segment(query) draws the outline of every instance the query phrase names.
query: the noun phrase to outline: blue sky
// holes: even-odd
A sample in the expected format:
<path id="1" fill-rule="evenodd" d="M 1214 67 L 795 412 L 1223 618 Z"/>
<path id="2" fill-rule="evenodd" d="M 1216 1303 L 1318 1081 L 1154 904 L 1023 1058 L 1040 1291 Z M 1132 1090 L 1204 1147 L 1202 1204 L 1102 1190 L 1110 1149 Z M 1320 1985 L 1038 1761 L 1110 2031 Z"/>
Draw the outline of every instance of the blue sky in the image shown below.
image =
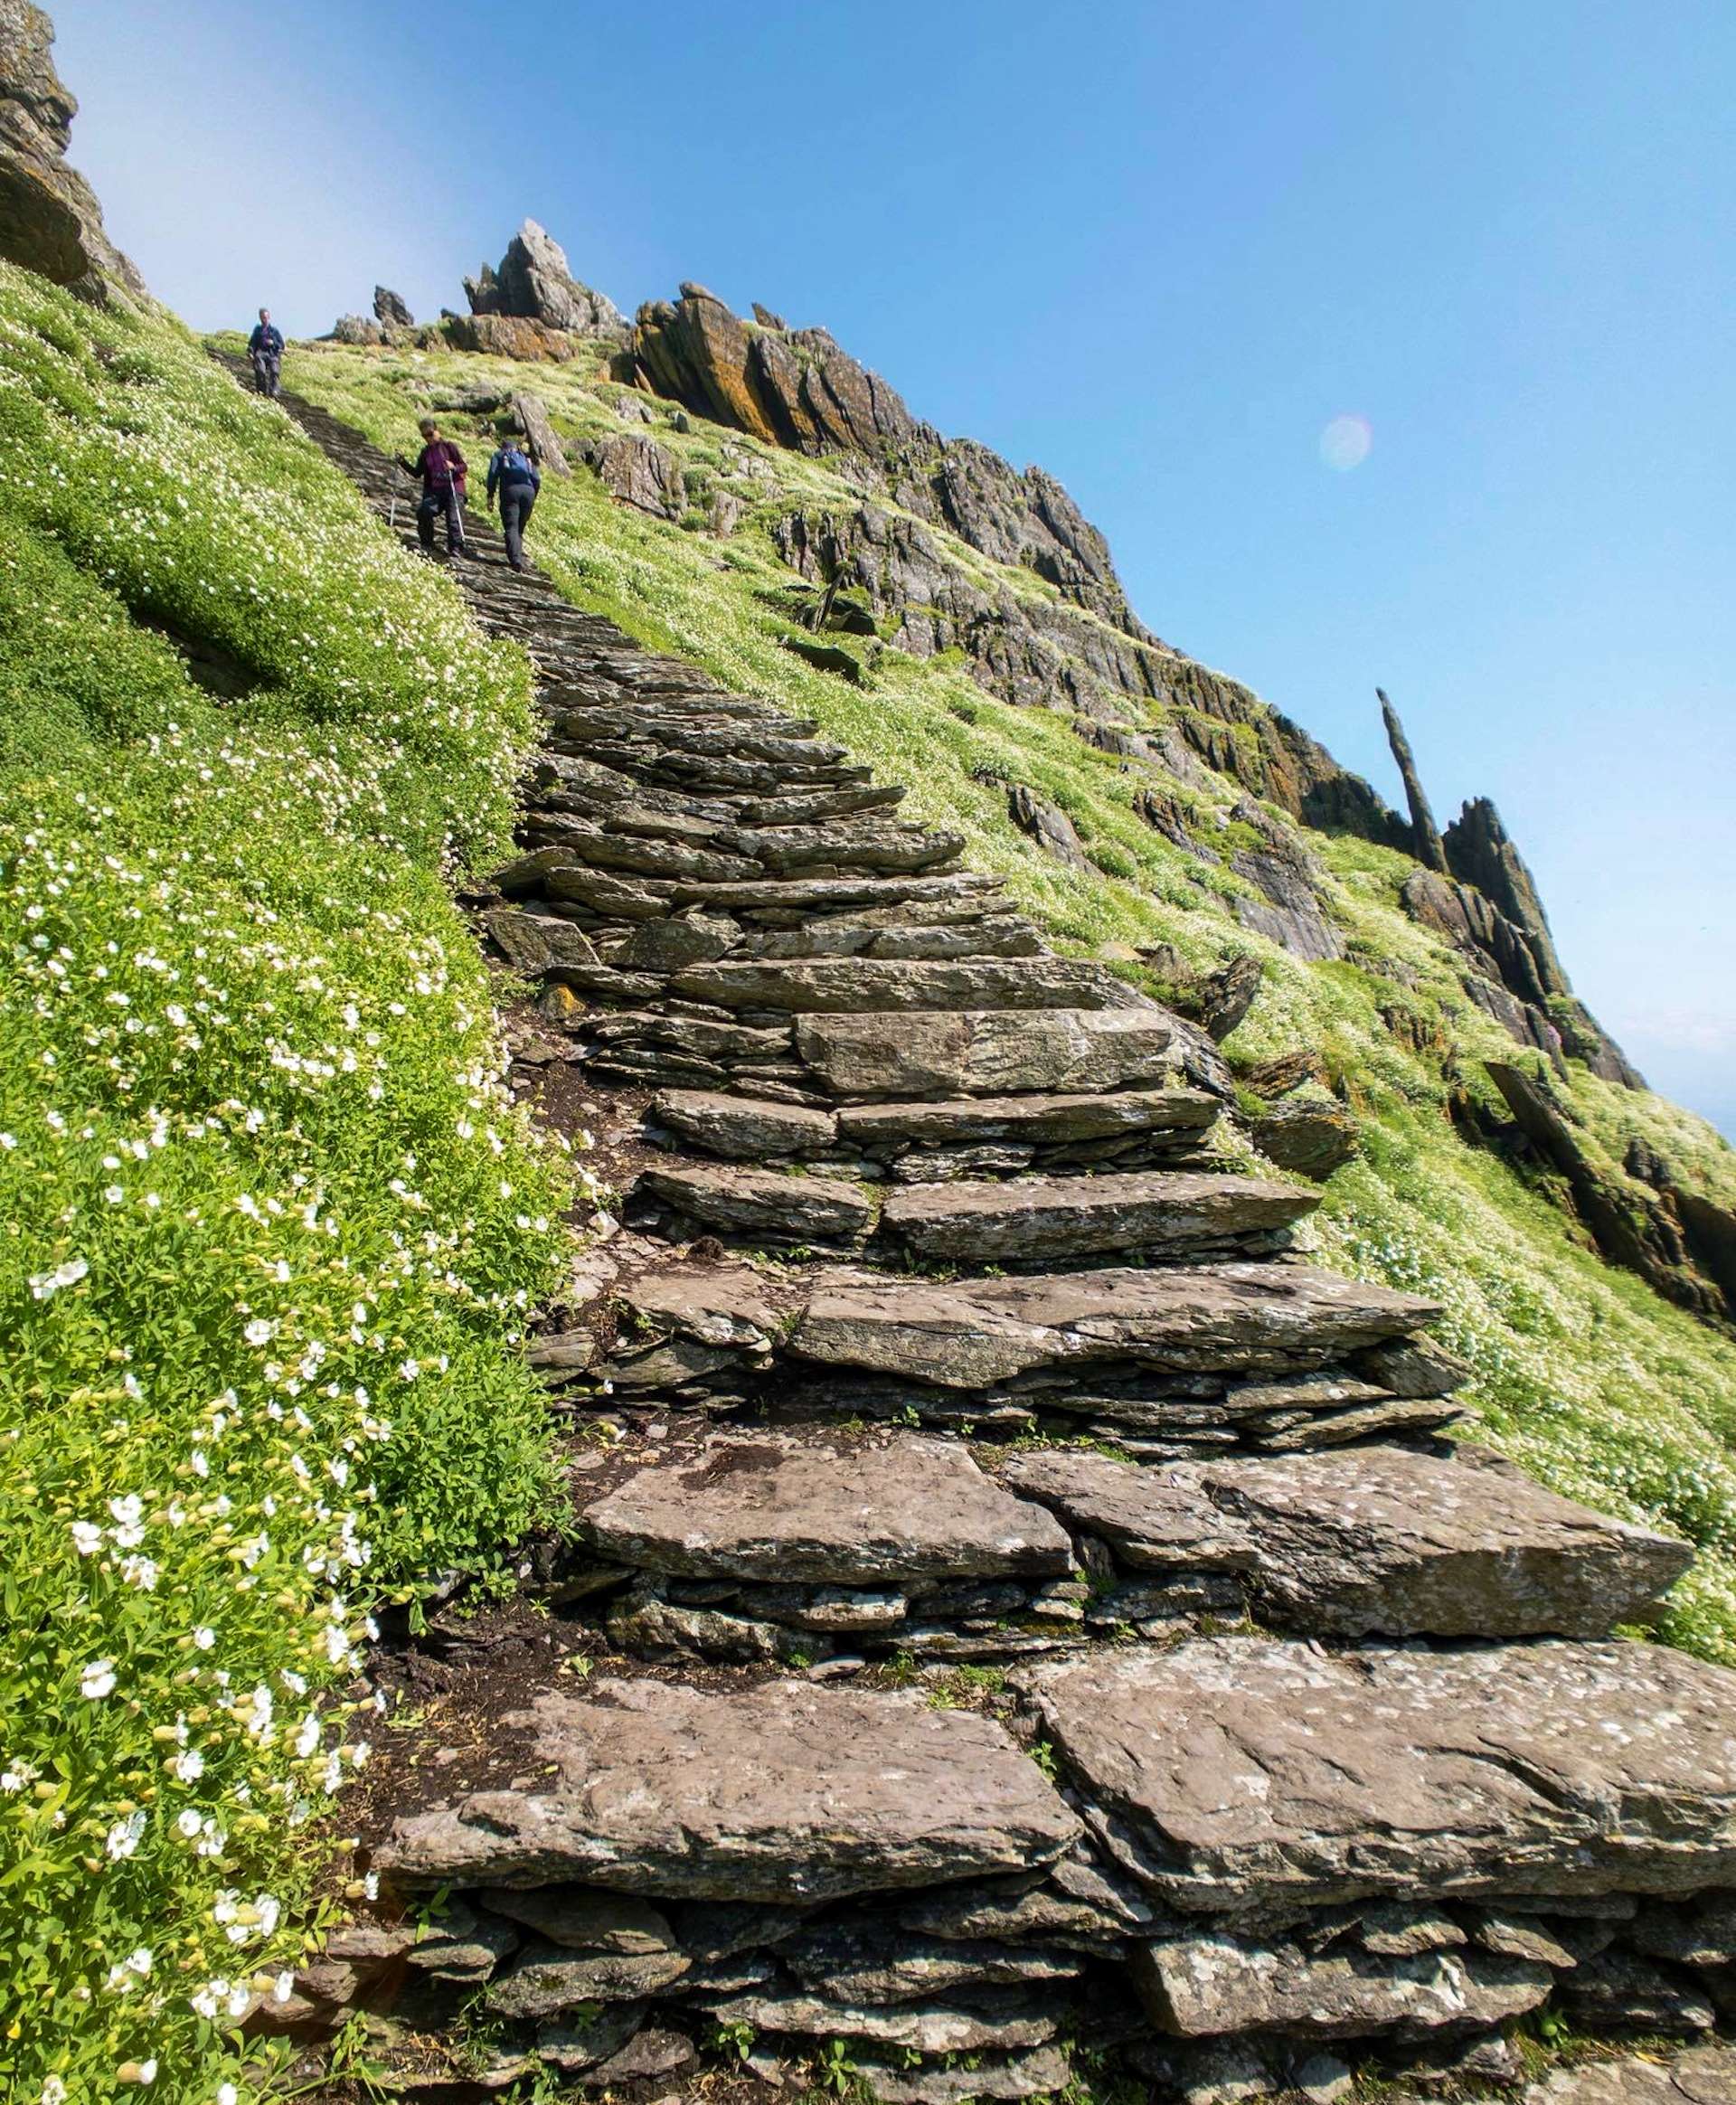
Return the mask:
<path id="1" fill-rule="evenodd" d="M 1439 817 L 1474 793 L 1492 794 L 1535 871 L 1578 987 L 1656 1083 L 1736 1132 L 1736 623 L 1730 271 L 1736 223 L 1736 12 L 1723 0 L 1231 0 L 760 2 L 750 10 L 665 0 L 656 10 L 530 0 L 509 13 L 466 0 L 61 1 L 59 62 L 83 105 L 73 152 L 154 289 L 198 326 L 242 321 L 265 299 L 292 332 L 318 333 L 383 280 L 432 315 L 528 212 L 566 244 L 575 270 L 627 308 L 694 277 L 741 308 L 757 297 L 797 323 L 823 322 L 932 421 L 1055 471 L 1109 535 L 1136 606 L 1161 636 L 1257 687 L 1397 798 L 1372 691 L 1384 684 L 1403 712 Z M 1373 445 L 1354 469 L 1323 460 L 1321 433 L 1338 416 L 1365 418 Z"/>

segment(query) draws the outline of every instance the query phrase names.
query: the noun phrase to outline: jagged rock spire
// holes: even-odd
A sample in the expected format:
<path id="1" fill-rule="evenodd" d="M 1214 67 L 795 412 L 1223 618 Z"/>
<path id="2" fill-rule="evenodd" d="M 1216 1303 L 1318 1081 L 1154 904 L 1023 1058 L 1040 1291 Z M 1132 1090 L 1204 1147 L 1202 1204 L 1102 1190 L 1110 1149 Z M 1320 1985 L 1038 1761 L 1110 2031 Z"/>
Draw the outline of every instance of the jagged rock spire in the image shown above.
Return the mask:
<path id="1" fill-rule="evenodd" d="M 1400 717 L 1383 689 L 1376 688 L 1389 742 L 1401 776 L 1410 813 L 1413 851 L 1420 862 L 1443 874 L 1449 871 L 1447 854 L 1420 780 L 1412 752 Z"/>

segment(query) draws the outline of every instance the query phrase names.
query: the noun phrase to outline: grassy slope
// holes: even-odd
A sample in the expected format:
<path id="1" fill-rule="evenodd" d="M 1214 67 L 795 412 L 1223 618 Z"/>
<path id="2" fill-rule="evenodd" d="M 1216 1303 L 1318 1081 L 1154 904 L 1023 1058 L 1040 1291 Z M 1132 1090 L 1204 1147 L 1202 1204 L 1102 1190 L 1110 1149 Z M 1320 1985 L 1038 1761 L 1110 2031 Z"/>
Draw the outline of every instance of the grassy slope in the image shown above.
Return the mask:
<path id="1" fill-rule="evenodd" d="M 590 473 L 546 480 L 533 533 L 535 553 L 573 599 L 740 687 L 814 716 L 882 775 L 910 785 L 909 813 L 962 830 L 974 864 L 998 872 L 1064 949 L 1118 957 L 1131 944 L 1170 943 L 1196 967 L 1251 949 L 1267 962 L 1266 989 L 1229 1049 L 1250 1061 L 1304 1045 L 1319 1047 L 1365 1119 L 1364 1157 L 1333 1179 L 1317 1240 L 1326 1260 L 1363 1275 L 1439 1294 L 1448 1308 L 1443 1334 L 1476 1367 L 1474 1395 L 1496 1441 L 1552 1484 L 1611 1511 L 1678 1530 L 1701 1546 L 1700 1564 L 1675 1596 L 1667 1628 L 1676 1641 L 1736 1662 L 1736 1348 L 1580 1247 L 1560 1210 L 1500 1163 L 1461 1144 L 1445 1116 L 1447 1066 L 1477 1088 L 1482 1057 L 1514 1057 L 1513 1044 L 1467 997 L 1450 954 L 1398 907 L 1397 889 L 1414 864 L 1361 841 L 1309 835 L 1351 944 L 1347 961 L 1309 968 L 1241 929 L 1225 905 L 1235 881 L 1176 850 L 1133 815 L 1136 778 L 1077 739 L 1064 716 L 1014 708 L 983 694 L 958 665 L 868 646 L 863 689 L 807 668 L 778 646 L 788 625 L 761 597 L 791 583 L 765 529 L 792 502 L 847 511 L 860 495 L 837 467 L 773 450 L 698 420 L 681 434 L 667 406 L 655 404 L 653 435 L 682 458 L 695 502 L 682 523 L 658 522 L 612 502 Z M 618 410 L 624 392 L 582 363 L 533 368 L 455 354 L 363 352 L 323 345 L 291 351 L 288 380 L 393 449 L 406 447 L 429 394 L 533 384 L 567 434 L 597 437 L 646 429 Z M 1576 1070 L 1571 1104 L 1614 1161 L 1629 1132 L 1642 1131 L 1727 1199 L 1736 1195 L 1736 1156 L 1703 1122 L 1657 1099 L 1618 1091 Z M 1041 856 L 1006 818 L 1005 782 L 1030 782 L 1066 809 L 1099 868 L 1080 876 Z M 722 540 L 703 531 L 705 500 L 722 488 L 749 506 L 737 533 Z M 1045 588 L 954 543 L 953 553 L 977 574 L 1024 593 Z M 447 428 L 486 458 L 485 426 L 448 414 Z M 1395 1035 L 1382 1008 L 1413 1026 Z"/>
<path id="2" fill-rule="evenodd" d="M 244 398 L 174 324 L 90 311 L 24 274 L 0 266 L 0 932 L 9 968 L 0 988 L 0 2094 L 90 2100 L 155 2074 L 154 2096 L 209 2101 L 241 2072 L 228 2034 L 249 1996 L 301 1952 L 295 1912 L 317 1867 L 299 1829 L 362 1754 L 366 1721 L 344 1703 L 371 1601 L 429 1570 L 485 1563 L 537 1508 L 547 1488 L 542 1407 L 512 1340 L 558 1258 L 568 1179 L 505 1100 L 483 968 L 441 878 L 448 862 L 499 853 L 531 714 L 523 656 L 482 638 L 448 583 L 402 554 L 278 410 Z M 222 706 L 192 683 L 161 625 L 220 645 L 250 687 Z"/>

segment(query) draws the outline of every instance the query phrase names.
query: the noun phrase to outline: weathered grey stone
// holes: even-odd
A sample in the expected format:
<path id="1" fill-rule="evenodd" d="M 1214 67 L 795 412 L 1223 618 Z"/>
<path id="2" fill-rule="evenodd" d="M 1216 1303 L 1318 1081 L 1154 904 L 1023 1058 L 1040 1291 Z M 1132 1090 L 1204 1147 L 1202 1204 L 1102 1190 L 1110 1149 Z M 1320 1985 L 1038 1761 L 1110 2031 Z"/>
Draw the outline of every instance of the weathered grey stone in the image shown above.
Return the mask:
<path id="1" fill-rule="evenodd" d="M 869 1442 L 826 1435 L 715 1434 L 693 1460 L 645 1470 L 581 1512 L 587 1535 L 599 1552 L 625 1562 L 665 1572 L 754 1580 L 870 1585 L 916 1578 L 1063 1573 L 1071 1562 L 1067 1536 L 1045 1511 L 1006 1494 L 956 1443 L 904 1433 Z"/>
<path id="2" fill-rule="evenodd" d="M 1189 1371 L 1262 1372 L 1321 1365 L 1376 1339 L 1420 1327 L 1439 1308 L 1421 1298 L 1304 1268 L 1242 1263 L 1156 1270 L 1109 1270 L 1023 1279 L 943 1284 L 822 1273 L 788 1346 L 795 1356 L 959 1388 L 975 1388 L 1020 1374 L 1064 1366 L 1077 1372 L 1099 1360 Z"/>
<path id="3" fill-rule="evenodd" d="M 731 1159 L 759 1161 L 769 1158 L 799 1158 L 826 1152 L 835 1137 L 837 1120 L 828 1112 L 757 1098 L 707 1091 L 670 1090 L 660 1092 L 651 1105 L 650 1117 L 655 1122 L 708 1153 Z"/>
<path id="4" fill-rule="evenodd" d="M 1082 1971 L 1083 1960 L 1073 1953 L 1039 1947 L 1014 1948 L 995 1941 L 929 1940 L 903 1932 L 888 1932 L 846 1922 L 806 1931 L 779 1947 L 779 1959 L 808 1990 L 835 2002 L 877 2006 L 948 1996 L 962 1988 L 1073 1978 Z"/>
<path id="5" fill-rule="evenodd" d="M 1008 813 L 1014 825 L 1030 836 L 1041 849 L 1069 867 L 1081 870 L 1090 868 L 1090 860 L 1069 817 L 1058 807 L 1021 783 L 1008 787 Z"/>
<path id="6" fill-rule="evenodd" d="M 1357 1356 L 1356 1369 L 1367 1381 L 1402 1399 L 1431 1399 L 1448 1395 L 1465 1384 L 1470 1374 L 1469 1366 L 1433 1339 L 1398 1340 L 1373 1346 Z"/>
<path id="7" fill-rule="evenodd" d="M 685 478 L 680 465 L 669 450 L 642 433 L 619 433 L 587 446 L 580 450 L 612 496 L 637 509 L 663 518 L 679 518 L 685 501 Z"/>
<path id="8" fill-rule="evenodd" d="M 991 1940 L 1005 1943 L 1050 1940 L 1064 1945 L 1101 1945 L 1130 1932 L 1149 1931 L 1155 1913 L 1151 1904 L 1137 1894 L 1121 1893 L 1089 1865 L 1070 1857 L 1045 1872 L 951 1885 L 904 1902 L 898 1911 L 897 1921 L 916 1932 L 943 1939 Z"/>
<path id="9" fill-rule="evenodd" d="M 625 319 L 607 297 L 574 279 L 562 248 L 535 222 L 526 218 L 510 241 L 498 269 L 484 265 L 476 278 L 464 280 L 471 313 L 532 319 L 551 329 L 625 336 Z"/>
<path id="10" fill-rule="evenodd" d="M 732 1009 L 835 1014 L 1000 1010 L 1138 1009 L 1144 998 L 1099 966 L 1052 957 L 939 960 L 821 959 L 717 964 L 693 968 L 675 978 L 674 988 L 681 996 Z"/>
<path id="11" fill-rule="evenodd" d="M 1736 1965 L 1736 1893 L 1716 1893 L 1701 1896 L 1690 1902 L 1643 1907 L 1626 1934 L 1628 1942 L 1646 1956 L 1695 1968 L 1712 1968 Z"/>
<path id="12" fill-rule="evenodd" d="M 1718 2015 L 1694 1978 L 1636 1954 L 1612 1949 L 1589 1958 L 1562 1980 L 1559 1995 L 1562 2009 L 1571 2021 L 1589 2029 L 1615 2029 L 1657 2032 L 1675 2036 L 1715 2029 Z"/>
<path id="13" fill-rule="evenodd" d="M 1160 1893 L 1190 1908 L 1213 1911 L 1396 1895 L 1686 1892 L 1736 1881 L 1736 1675 L 1662 1647 L 1629 1643 L 1542 1643 L 1440 1652 L 1366 1649 L 1332 1657 L 1310 1647 L 1255 1637 L 1193 1641 L 1170 1651 L 1128 1648 L 1021 1669 L 1018 1676 L 1071 1770 L 1111 1820 L 1106 1837 Z"/>
<path id="14" fill-rule="evenodd" d="M 515 970 L 541 976 L 559 968 L 595 968 L 599 962 L 595 949 L 580 929 L 564 920 L 510 907 L 495 909 L 481 916 L 483 924 Z"/>
<path id="15" fill-rule="evenodd" d="M 610 1645 L 618 1652 L 650 1658 L 689 1657 L 729 1665 L 807 1664 L 819 1645 L 780 1625 L 723 1609 L 666 1600 L 653 1583 L 641 1581 L 610 1604 L 607 1625 Z"/>
<path id="16" fill-rule="evenodd" d="M 1073 1007 L 1028 1013 L 998 1009 L 898 1015 L 804 1016 L 797 1025 L 797 1051 L 826 1089 L 838 1097 L 1001 1096 L 1010 1091 L 1095 1092 L 1163 1083 L 1175 1074 L 1175 1020 L 1156 1008 Z"/>
<path id="17" fill-rule="evenodd" d="M 1127 1090 L 1098 1094 L 1071 1093 L 845 1105 L 836 1117 L 841 1139 L 872 1156 L 905 1145 L 936 1147 L 1008 1140 L 1029 1146 L 1062 1144 L 1143 1134 L 1202 1132 L 1223 1108 L 1217 1099 L 1200 1090 L 1174 1088 L 1162 1090 Z M 1127 1012 L 1104 1011 L 1087 1014 L 1117 1016 Z"/>
<path id="18" fill-rule="evenodd" d="M 1056 1512 L 1071 1528 L 1109 1543 L 1120 1562 L 1136 1568 L 1247 1572 L 1257 1564 L 1256 1540 L 1240 1522 L 1222 1514 L 1191 1481 L 1174 1481 L 1166 1471 L 1141 1468 L 1087 1450 L 1049 1449 L 1014 1454 L 1001 1468 L 1002 1480 L 1016 1492 Z"/>
<path id="19" fill-rule="evenodd" d="M 678 1215 L 704 1228 L 758 1243 L 854 1246 L 865 1234 L 873 1219 L 873 1206 L 857 1186 L 832 1178 L 790 1175 L 743 1166 L 650 1167 L 641 1173 L 636 1191 L 670 1206 Z"/>
<path id="20" fill-rule="evenodd" d="M 1410 1957 L 1424 1951 L 1457 1949 L 1467 1943 L 1467 1933 L 1457 1922 L 1439 1911 L 1395 1903 L 1357 1907 L 1350 1934 L 1368 1951 L 1388 1957 Z M 1511 1956 L 1533 1956 L 1522 1951 Z"/>
<path id="21" fill-rule="evenodd" d="M 461 1899 L 450 1901 L 433 1921 L 420 1928 L 404 1956 L 410 1966 L 428 1979 L 467 1985 L 486 1980 L 501 1962 L 520 1946 L 518 1931 L 511 1924 L 480 1913 Z"/>
<path id="22" fill-rule="evenodd" d="M 1203 1467 L 1194 1479 L 1211 1500 L 1244 1526 L 1260 1546 L 1253 1586 L 1270 1619 L 1319 1633 L 1495 1637 L 1543 1635 L 1597 1638 L 1643 1615 L 1693 1562 L 1689 1545 L 1590 1512 L 1519 1476 L 1395 1448 L 1366 1447 L 1349 1452 L 1220 1463 Z"/>
<path id="23" fill-rule="evenodd" d="M 531 1734 L 531 1761 L 542 1773 L 534 1790 L 488 1789 L 398 1817 L 376 1860 L 396 1884 L 420 1888 L 458 1880 L 520 1886 L 572 1880 L 669 1897 L 790 1901 L 918 1885 L 1052 1860 L 1079 1833 L 1079 1821 L 997 1723 L 965 1710 L 935 1711 L 916 1693 L 845 1690 L 781 1681 L 721 1695 L 652 1681 L 602 1681 L 589 1696 L 547 1694 L 505 1723 Z"/>
<path id="24" fill-rule="evenodd" d="M 609 2091 L 621 2084 L 659 2079 L 685 2072 L 696 2066 L 700 2055 L 693 2041 L 684 2033 L 662 2026 L 645 2027 L 625 2045 L 585 2073 L 585 2088 Z"/>
<path id="25" fill-rule="evenodd" d="M 1525 2087 L 1519 2105 L 1736 2105 L 1736 2047 L 1722 2042 L 1692 2048 L 1667 2061 L 1654 2053 L 1607 2060 L 1585 2060 L 1552 2068 Z"/>
<path id="26" fill-rule="evenodd" d="M 882 1212 L 882 1232 L 927 1257 L 986 1263 L 1030 1264 L 1052 1259 L 1118 1253 L 1173 1252 L 1272 1233 L 1292 1224 L 1319 1204 L 1316 1191 L 1242 1177 L 1169 1171 L 1152 1171 L 1083 1177 L 1028 1178 L 1013 1183 L 953 1184 L 912 1186 L 892 1195 Z"/>
<path id="27" fill-rule="evenodd" d="M 624 970 L 673 974 L 691 965 L 722 958 L 731 948 L 739 932 L 734 924 L 716 917 L 695 913 L 684 918 L 641 922 L 612 961 Z"/>
<path id="28" fill-rule="evenodd" d="M 998 1997 L 975 1996 L 956 2006 L 942 2003 L 889 2006 L 854 2005 L 790 1991 L 753 1993 L 703 2001 L 719 2024 L 744 2023 L 757 2030 L 841 2038 L 865 2038 L 933 2054 L 974 2053 L 991 2048 L 1013 2049 L 1043 2044 L 1055 2036 L 1061 2018 L 1034 2007 L 1027 1991 Z"/>
<path id="29" fill-rule="evenodd" d="M 675 1950 L 678 1941 L 665 1915 L 638 1897 L 570 1885 L 552 1885 L 526 1889 L 488 1888 L 477 1896 L 493 1913 L 508 1917 L 556 1945 L 591 1951 L 638 1956 Z"/>
<path id="30" fill-rule="evenodd" d="M 539 2061 L 562 2073 L 576 2074 L 597 2069 L 626 2047 L 642 2028 L 648 2012 L 646 2004 L 609 2003 L 582 2015 L 542 2025 L 536 2035 L 535 2052 Z"/>
<path id="31" fill-rule="evenodd" d="M 625 1953 L 603 1950 L 579 1952 L 541 1940 L 526 1945 L 508 1967 L 489 1982 L 484 1999 L 487 2008 L 500 2015 L 524 2021 L 556 2016 L 587 2003 L 634 2000 L 667 1987 L 688 1970 L 690 1961 L 680 1952 L 667 1949 Z"/>
<path id="32" fill-rule="evenodd" d="M 1003 2056 L 972 2056 L 969 2064 L 914 2068 L 861 2053 L 852 2057 L 855 2074 L 880 2105 L 972 2105 L 978 2100 L 1019 2100 L 1061 2094 L 1071 2081 L 1071 2065 L 1064 2049 L 1051 2045 Z"/>
<path id="33" fill-rule="evenodd" d="M 1359 1143 L 1356 1120 L 1339 1106 L 1307 1100 L 1291 1100 L 1273 1105 L 1249 1123 L 1250 1137 L 1269 1160 L 1284 1172 L 1324 1180 L 1354 1156 Z"/>
<path id="34" fill-rule="evenodd" d="M 1346 2038 L 1382 2034 L 1413 2035 L 1445 2026 L 1486 2028 L 1534 2007 L 1549 1996 L 1554 1979 L 1548 1968 L 1495 1955 L 1431 1951 L 1392 1959 L 1355 1949 L 1314 1957 L 1295 1943 L 1260 1944 L 1228 1936 L 1206 1935 L 1137 1947 L 1128 1963 L 1134 1984 L 1162 2029 L 1186 2036 L 1270 2032 L 1303 2038 Z"/>

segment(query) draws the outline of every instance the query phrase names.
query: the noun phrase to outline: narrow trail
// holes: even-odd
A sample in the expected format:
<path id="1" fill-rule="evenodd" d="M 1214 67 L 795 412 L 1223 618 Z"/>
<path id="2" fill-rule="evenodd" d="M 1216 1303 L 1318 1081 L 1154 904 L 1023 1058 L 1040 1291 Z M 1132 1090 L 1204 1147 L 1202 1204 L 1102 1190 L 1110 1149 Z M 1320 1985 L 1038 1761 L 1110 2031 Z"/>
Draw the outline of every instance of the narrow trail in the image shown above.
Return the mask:
<path id="1" fill-rule="evenodd" d="M 1312 1269 L 1289 1248 L 1319 1189 L 1235 1174 L 1220 1153 L 1234 1090 L 1211 1041 L 1100 968 L 1055 956 L 992 880 L 960 868 L 958 839 L 899 819 L 901 795 L 801 723 L 577 609 L 472 520 L 473 560 L 451 567 L 479 622 L 532 656 L 542 732 L 512 862 L 476 905 L 479 934 L 543 993 L 518 1032 L 519 1076 L 553 1122 L 591 1127 L 622 1192 L 622 1227 L 587 1253 L 533 1353 L 574 1446 L 575 1541 L 540 1551 L 525 1575 L 539 1614 L 438 1628 L 405 1674 L 434 1721 L 360 1801 L 360 1827 L 389 1895 L 458 1894 L 437 1932 L 385 1915 L 340 1932 L 288 2015 L 313 2033 L 363 2006 L 406 2093 L 485 2095 L 539 2071 L 653 2097 L 718 2041 L 768 2085 L 822 2050 L 893 2105 L 1052 2092 L 1092 2056 L 1205 2103 L 1230 2055 L 1271 2089 L 1338 2082 L 1322 2042 L 1504 2080 L 1518 2066 L 1502 2028 L 1554 1996 L 1576 2020 L 1695 2033 L 1735 2005 L 1736 1907 L 1683 1896 L 1736 1882 L 1736 1678 L 1661 1647 L 1612 1642 L 1685 1568 L 1685 1547 L 1571 1506 L 1478 1449 L 1449 1445 L 1459 1369 L 1425 1336 L 1430 1303 Z M 383 454 L 315 406 L 286 394 L 287 411 L 413 543 L 413 488 Z M 459 2009 L 476 1996 L 499 2028 L 477 2067 L 455 2077 Z"/>

